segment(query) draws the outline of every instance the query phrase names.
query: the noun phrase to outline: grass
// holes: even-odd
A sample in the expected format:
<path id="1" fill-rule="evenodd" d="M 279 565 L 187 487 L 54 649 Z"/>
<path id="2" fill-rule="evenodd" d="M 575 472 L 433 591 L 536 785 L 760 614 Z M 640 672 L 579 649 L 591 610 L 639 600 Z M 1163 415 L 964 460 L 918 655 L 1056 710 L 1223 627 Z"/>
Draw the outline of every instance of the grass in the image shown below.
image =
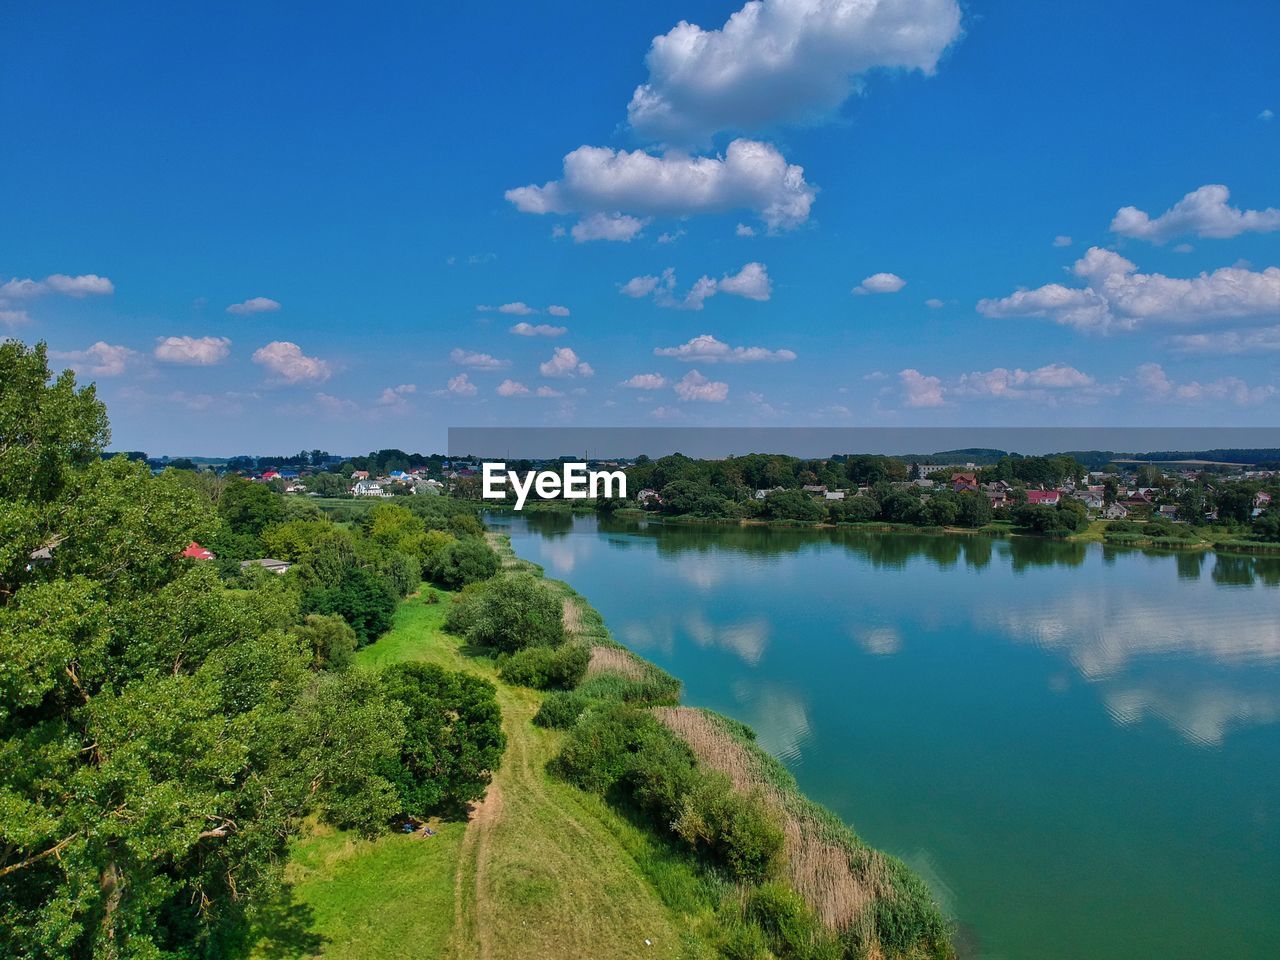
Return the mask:
<path id="1" fill-rule="evenodd" d="M 285 897 L 263 920 L 255 960 L 319 956 L 368 960 L 400 958 L 483 960 L 553 956 L 567 960 L 641 957 L 666 960 L 710 956 L 703 937 L 710 926 L 710 896 L 701 894 L 705 882 L 688 863 L 602 801 L 548 776 L 545 765 L 558 750 L 562 733 L 535 728 L 530 722 L 544 695 L 498 682 L 494 662 L 441 630 L 451 595 L 427 586 L 400 606 L 392 630 L 356 655 L 358 666 L 374 669 L 409 659 L 472 672 L 495 681 L 509 747 L 485 799 L 476 806 L 468 823 L 442 823 L 435 838 L 389 835 L 370 841 L 317 825 L 293 845 Z M 574 622 L 579 642 L 594 643 L 599 619 L 586 605 Z M 580 600 L 564 587 L 567 602 L 579 605 Z M 507 547 L 505 562 L 517 565 Z"/>

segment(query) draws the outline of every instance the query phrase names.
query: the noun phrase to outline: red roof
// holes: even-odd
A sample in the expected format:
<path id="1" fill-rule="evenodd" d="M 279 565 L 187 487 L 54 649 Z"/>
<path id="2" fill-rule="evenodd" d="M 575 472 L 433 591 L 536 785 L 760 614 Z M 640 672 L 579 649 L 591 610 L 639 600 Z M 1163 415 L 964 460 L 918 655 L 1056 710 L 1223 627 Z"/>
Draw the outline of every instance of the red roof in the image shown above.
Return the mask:
<path id="1" fill-rule="evenodd" d="M 210 551 L 193 540 L 182 552 L 181 556 L 199 560 L 210 560 L 215 559 L 215 555 Z"/>
<path id="2" fill-rule="evenodd" d="M 1029 490 L 1027 493 L 1027 504 L 1055 504 L 1060 500 L 1060 495 L 1058 491 L 1041 491 Z"/>

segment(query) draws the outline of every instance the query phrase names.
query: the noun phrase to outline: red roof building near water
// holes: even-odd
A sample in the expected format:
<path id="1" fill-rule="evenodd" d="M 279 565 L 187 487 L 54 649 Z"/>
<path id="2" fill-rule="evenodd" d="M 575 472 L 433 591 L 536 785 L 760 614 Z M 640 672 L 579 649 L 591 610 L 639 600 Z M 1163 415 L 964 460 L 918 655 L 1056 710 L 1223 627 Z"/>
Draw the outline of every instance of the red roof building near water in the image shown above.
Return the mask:
<path id="1" fill-rule="evenodd" d="M 182 551 L 181 556 L 188 558 L 200 560 L 212 560 L 216 558 L 212 552 L 193 541 Z"/>

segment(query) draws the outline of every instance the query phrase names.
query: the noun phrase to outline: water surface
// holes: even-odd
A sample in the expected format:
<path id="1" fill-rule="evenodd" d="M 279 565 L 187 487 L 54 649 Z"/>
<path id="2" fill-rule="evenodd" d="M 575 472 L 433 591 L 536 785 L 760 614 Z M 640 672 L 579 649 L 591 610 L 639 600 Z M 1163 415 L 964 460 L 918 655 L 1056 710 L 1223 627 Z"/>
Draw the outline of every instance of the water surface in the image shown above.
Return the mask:
<path id="1" fill-rule="evenodd" d="M 715 709 L 751 724 L 812 797 L 835 810 L 869 841 L 903 858 L 926 878 L 959 924 L 966 954 L 996 960 L 1280 957 L 1280 561 L 1268 558 L 1160 554 L 1034 540 L 637 524 L 562 513 L 492 516 L 511 533 L 514 550 L 577 588 L 601 611 L 616 637 L 685 681 L 685 703 Z"/>

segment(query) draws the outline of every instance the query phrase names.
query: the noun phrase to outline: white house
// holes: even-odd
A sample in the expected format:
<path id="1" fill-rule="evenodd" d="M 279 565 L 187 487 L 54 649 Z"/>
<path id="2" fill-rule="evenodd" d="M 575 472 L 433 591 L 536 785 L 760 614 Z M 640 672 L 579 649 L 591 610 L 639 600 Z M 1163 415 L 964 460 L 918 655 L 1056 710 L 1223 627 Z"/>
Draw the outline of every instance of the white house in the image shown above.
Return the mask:
<path id="1" fill-rule="evenodd" d="M 356 483 L 352 490 L 353 496 L 360 497 L 368 497 L 389 498 L 392 494 L 384 488 L 381 484 L 376 481 L 368 480 L 361 480 Z"/>

